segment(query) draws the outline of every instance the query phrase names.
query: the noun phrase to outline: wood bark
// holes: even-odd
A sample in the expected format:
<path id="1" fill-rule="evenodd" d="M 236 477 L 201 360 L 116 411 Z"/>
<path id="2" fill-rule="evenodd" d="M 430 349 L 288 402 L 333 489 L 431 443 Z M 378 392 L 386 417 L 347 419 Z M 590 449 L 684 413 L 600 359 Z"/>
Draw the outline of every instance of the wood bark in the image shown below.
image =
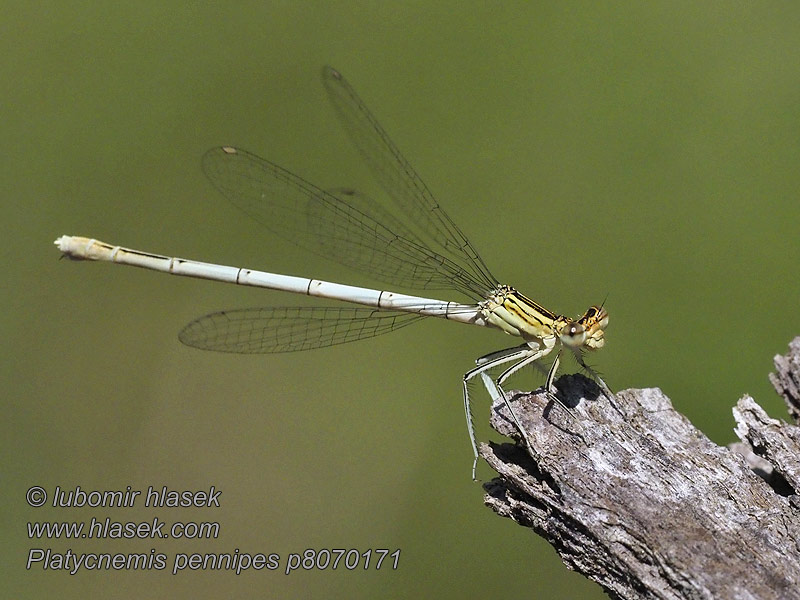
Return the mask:
<path id="1" fill-rule="evenodd" d="M 730 599 L 800 598 L 800 428 L 796 425 L 800 411 L 800 336 L 791 343 L 788 355 L 775 357 L 776 371 L 770 378 L 788 405 L 792 424 L 770 418 L 750 396 L 743 396 L 734 407 L 735 431 L 741 441 L 728 447 L 717 446 L 672 407 L 670 400 L 657 388 L 624 390 L 607 399 L 594 382 L 580 375 L 563 376 L 557 383 L 559 398 L 568 410 L 543 392 L 508 394 L 532 445 L 526 450 L 502 402 L 493 405 L 491 422 L 494 429 L 518 442 L 481 444 L 481 454 L 499 476 L 484 484 L 486 506 L 549 540 L 568 567 L 599 583 L 611 598 Z"/>

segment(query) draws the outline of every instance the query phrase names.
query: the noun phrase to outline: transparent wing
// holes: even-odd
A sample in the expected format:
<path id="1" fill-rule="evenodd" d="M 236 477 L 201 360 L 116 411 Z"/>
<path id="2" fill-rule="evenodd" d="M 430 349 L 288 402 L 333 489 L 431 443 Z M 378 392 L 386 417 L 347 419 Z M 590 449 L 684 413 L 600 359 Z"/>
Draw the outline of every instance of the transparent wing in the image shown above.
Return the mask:
<path id="1" fill-rule="evenodd" d="M 221 146 L 208 151 L 203 158 L 203 170 L 215 187 L 236 206 L 272 232 L 301 247 L 394 285 L 417 289 L 456 289 L 476 299 L 485 298 L 486 284 L 443 255 L 432 250 L 396 218 L 365 195 L 352 191 L 327 192 L 275 164 L 240 149 Z"/>
<path id="2" fill-rule="evenodd" d="M 211 181 L 233 204 L 274 233 L 306 249 L 390 283 L 404 287 L 422 289 L 456 289 L 480 301 L 498 284 L 469 242 L 440 206 L 348 83 L 334 70 L 326 67 L 323 78 L 332 101 L 353 141 L 393 201 L 394 211 L 355 189 L 323 190 L 275 164 L 238 148 L 223 147 L 210 150 L 203 158 L 203 170 Z M 201 349 L 240 353 L 266 353 L 305 350 L 358 340 L 389 332 L 423 318 L 418 314 L 362 308 L 281 307 L 224 311 L 204 316 L 187 325 L 180 334 L 181 342 Z"/>
<path id="3" fill-rule="evenodd" d="M 485 290 L 496 287 L 497 282 L 473 246 L 434 198 L 430 191 L 352 87 L 340 73 L 327 65 L 323 70 L 323 80 L 331 101 L 351 139 L 385 191 L 393 200 L 400 214 L 415 226 L 428 246 L 441 254 L 471 274 L 472 278 L 483 283 Z"/>
<path id="4" fill-rule="evenodd" d="M 198 318 L 187 325 L 179 334 L 180 341 L 186 345 L 205 350 L 247 354 L 283 353 L 325 347 L 373 337 L 396 330 L 424 317 L 417 314 L 393 311 L 380 311 L 371 308 L 327 307 L 278 307 L 274 308 L 251 308 L 217 312 Z"/>

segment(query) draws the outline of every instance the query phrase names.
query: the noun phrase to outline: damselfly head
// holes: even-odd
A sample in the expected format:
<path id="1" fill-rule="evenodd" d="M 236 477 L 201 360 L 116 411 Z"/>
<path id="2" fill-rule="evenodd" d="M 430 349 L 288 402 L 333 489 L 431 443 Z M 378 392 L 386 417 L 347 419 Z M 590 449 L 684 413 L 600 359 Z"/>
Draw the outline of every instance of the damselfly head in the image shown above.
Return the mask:
<path id="1" fill-rule="evenodd" d="M 586 338 L 582 344 L 589 349 L 597 349 L 603 347 L 604 343 L 604 329 L 608 326 L 609 317 L 608 313 L 603 306 L 592 306 L 586 312 L 578 321 L 584 328 L 586 332 Z"/>
<path id="2" fill-rule="evenodd" d="M 583 316 L 576 320 L 561 316 L 555 323 L 555 329 L 562 343 L 570 348 L 584 348 L 592 350 L 602 347 L 604 343 L 604 329 L 608 323 L 608 312 L 601 306 L 591 306 Z"/>

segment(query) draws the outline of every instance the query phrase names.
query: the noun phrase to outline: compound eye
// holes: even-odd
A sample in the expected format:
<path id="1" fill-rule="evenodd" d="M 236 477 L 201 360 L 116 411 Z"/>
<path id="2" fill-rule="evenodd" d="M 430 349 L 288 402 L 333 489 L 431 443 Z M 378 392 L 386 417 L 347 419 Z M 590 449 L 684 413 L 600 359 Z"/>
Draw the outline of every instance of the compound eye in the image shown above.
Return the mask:
<path id="1" fill-rule="evenodd" d="M 565 326 L 560 335 L 561 339 L 564 344 L 573 347 L 580 346 L 586 341 L 586 330 L 580 323 L 574 322 L 570 322 Z"/>
<path id="2" fill-rule="evenodd" d="M 593 308 L 597 308 L 597 316 L 599 327 L 604 330 L 608 325 L 609 317 L 608 312 L 603 308 L 591 307 Z"/>
<path id="3" fill-rule="evenodd" d="M 603 307 L 593 306 L 587 310 L 585 315 L 578 321 L 587 325 L 591 328 L 598 327 L 603 330 L 608 324 L 608 312 Z"/>

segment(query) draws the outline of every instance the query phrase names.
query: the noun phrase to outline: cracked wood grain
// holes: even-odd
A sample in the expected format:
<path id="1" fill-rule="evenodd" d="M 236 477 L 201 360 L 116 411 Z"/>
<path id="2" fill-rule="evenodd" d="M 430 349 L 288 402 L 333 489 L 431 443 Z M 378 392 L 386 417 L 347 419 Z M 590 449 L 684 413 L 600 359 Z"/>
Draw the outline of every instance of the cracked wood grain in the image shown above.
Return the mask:
<path id="1" fill-rule="evenodd" d="M 753 399 L 745 395 L 733 410 L 740 443 L 727 447 L 716 445 L 673 408 L 669 399 L 657 388 L 623 390 L 610 399 L 601 394 L 594 382 L 580 375 L 563 376 L 557 383 L 560 398 L 569 411 L 543 393 L 511 393 L 511 402 L 531 442 L 530 452 L 519 444 L 520 437 L 501 402 L 492 407 L 491 426 L 518 443 L 482 443 L 480 453 L 498 475 L 484 485 L 486 506 L 547 538 L 567 566 L 600 584 L 611 598 L 723 598 L 727 599 L 800 598 L 800 453 L 800 429 L 796 425 L 800 371 L 800 337 L 785 356 L 776 358 L 775 387 L 787 400 L 793 424 L 769 418 Z"/>

